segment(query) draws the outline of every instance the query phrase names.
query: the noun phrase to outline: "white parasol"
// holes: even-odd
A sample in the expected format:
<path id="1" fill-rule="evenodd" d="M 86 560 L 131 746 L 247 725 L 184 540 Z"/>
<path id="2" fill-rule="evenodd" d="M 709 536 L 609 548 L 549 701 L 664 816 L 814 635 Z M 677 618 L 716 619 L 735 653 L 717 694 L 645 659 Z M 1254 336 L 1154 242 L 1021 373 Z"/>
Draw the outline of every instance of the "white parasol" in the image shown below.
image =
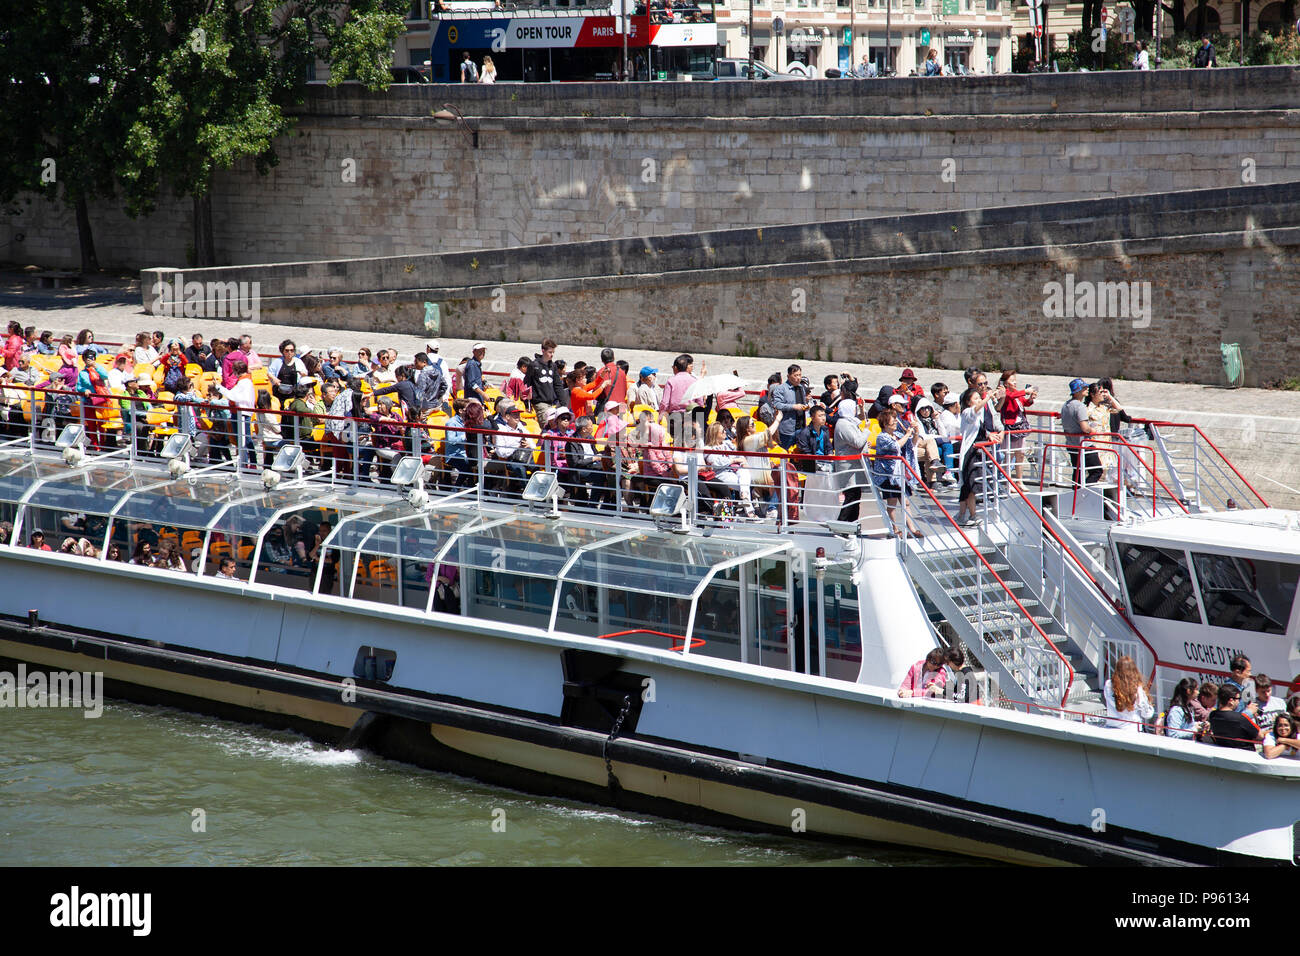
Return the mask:
<path id="1" fill-rule="evenodd" d="M 687 389 L 681 400 L 688 401 L 696 399 L 702 399 L 707 396 L 730 390 L 742 389 L 748 384 L 745 380 L 733 374 L 724 374 L 710 375 L 699 378 Z"/>

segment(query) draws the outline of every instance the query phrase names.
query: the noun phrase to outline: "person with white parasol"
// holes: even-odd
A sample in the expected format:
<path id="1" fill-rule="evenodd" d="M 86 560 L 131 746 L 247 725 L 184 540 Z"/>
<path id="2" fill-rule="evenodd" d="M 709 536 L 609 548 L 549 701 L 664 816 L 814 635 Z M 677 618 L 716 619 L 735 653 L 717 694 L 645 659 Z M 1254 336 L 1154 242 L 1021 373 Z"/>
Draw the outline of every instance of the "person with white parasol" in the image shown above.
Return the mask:
<path id="1" fill-rule="evenodd" d="M 664 384 L 659 406 L 660 412 L 665 416 L 669 432 L 675 444 L 680 444 L 682 437 L 685 433 L 684 424 L 687 419 L 699 417 L 703 409 L 698 400 L 692 398 L 688 399 L 685 393 L 698 381 L 693 374 L 694 363 L 693 356 L 683 353 L 674 360 L 672 377 Z M 707 366 L 702 364 L 701 371 L 707 378 Z"/>

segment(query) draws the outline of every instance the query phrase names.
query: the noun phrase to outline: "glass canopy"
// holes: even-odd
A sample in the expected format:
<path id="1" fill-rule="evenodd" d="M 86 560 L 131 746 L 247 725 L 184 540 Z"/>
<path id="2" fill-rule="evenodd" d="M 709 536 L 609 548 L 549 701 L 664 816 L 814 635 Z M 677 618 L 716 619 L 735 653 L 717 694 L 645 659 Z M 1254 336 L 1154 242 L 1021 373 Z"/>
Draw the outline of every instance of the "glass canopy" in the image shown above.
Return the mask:
<path id="1" fill-rule="evenodd" d="M 673 597 L 691 597 L 705 584 L 715 571 L 786 550 L 785 544 L 770 541 L 654 535 L 647 533 L 639 533 L 606 547 L 582 553 L 564 576 L 565 581 Z"/>

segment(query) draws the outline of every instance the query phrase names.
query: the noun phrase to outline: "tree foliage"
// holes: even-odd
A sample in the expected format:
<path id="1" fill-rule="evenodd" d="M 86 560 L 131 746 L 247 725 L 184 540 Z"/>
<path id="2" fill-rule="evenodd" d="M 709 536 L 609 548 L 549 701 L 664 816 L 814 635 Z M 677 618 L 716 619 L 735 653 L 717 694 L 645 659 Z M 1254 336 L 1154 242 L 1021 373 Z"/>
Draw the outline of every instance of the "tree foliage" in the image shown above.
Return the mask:
<path id="1" fill-rule="evenodd" d="M 153 212 L 164 189 L 194 200 L 196 264 L 213 264 L 210 201 L 215 173 L 249 159 L 263 175 L 278 162 L 274 142 L 293 128 L 288 109 L 302 101 L 309 67 L 319 59 L 330 66 L 332 84 L 355 79 L 374 90 L 388 87 L 391 43 L 403 30 L 404 0 L 21 0 L 7 12 L 0 29 L 0 77 L 7 95 L 0 97 L 0 125 L 11 134 L 0 153 L 0 202 L 10 203 L 27 192 L 76 204 L 83 229 L 83 269 L 96 266 L 86 255 L 90 229 L 85 202 L 120 195 L 132 216 Z M 55 160 L 57 180 L 42 182 L 43 159 Z"/>

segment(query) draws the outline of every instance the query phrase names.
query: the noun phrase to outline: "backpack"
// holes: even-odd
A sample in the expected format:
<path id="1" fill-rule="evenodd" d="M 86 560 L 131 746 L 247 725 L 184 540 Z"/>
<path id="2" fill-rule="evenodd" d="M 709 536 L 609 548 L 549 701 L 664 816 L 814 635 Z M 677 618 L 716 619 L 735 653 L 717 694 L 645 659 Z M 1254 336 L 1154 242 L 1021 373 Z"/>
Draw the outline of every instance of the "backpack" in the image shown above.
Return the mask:
<path id="1" fill-rule="evenodd" d="M 467 70 L 470 82 L 477 82 L 479 78 L 479 74 L 477 64 L 472 59 L 463 61 L 462 67 L 463 66 L 467 65 Z"/>

